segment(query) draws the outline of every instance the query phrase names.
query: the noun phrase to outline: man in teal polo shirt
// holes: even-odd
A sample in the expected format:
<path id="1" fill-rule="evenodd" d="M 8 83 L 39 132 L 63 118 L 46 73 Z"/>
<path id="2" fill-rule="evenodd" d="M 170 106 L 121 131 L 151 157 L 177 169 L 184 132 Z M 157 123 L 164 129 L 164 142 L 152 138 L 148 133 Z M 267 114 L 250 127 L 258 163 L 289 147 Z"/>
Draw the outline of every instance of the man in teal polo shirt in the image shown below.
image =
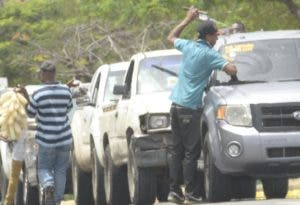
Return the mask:
<path id="1" fill-rule="evenodd" d="M 170 97 L 172 104 L 170 112 L 171 116 L 172 138 L 172 143 L 169 147 L 169 154 L 170 158 L 169 163 L 170 176 L 171 182 L 168 200 L 177 203 L 181 203 L 185 200 L 192 202 L 200 202 L 201 200 L 199 185 L 196 180 L 197 166 L 197 159 L 199 158 L 201 149 L 200 144 L 200 132 L 199 128 L 202 109 L 202 100 L 204 89 L 208 82 L 210 76 L 213 70 L 222 70 L 228 74 L 234 76 L 237 72 L 235 65 L 226 61 L 219 53 L 212 48 L 215 44 L 218 38 L 218 31 L 214 22 L 210 21 L 204 21 L 200 26 L 198 30 L 199 34 L 199 38 L 197 41 L 184 39 L 179 38 L 180 34 L 187 25 L 199 16 L 199 10 L 193 7 L 191 7 L 183 21 L 176 26 L 170 33 L 167 39 L 174 44 L 175 48 L 182 52 L 182 61 L 178 77 L 178 81 L 172 92 Z M 184 178 L 185 190 L 185 197 L 180 187 L 182 173 Z"/>

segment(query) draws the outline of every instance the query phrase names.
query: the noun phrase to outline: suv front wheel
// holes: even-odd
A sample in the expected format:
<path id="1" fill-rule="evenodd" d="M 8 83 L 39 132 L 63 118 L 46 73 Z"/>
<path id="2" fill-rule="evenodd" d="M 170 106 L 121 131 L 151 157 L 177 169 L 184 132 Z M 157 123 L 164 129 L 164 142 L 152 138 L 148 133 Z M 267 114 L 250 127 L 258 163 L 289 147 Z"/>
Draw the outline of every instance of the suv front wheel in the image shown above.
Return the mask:
<path id="1" fill-rule="evenodd" d="M 205 139 L 203 150 L 204 158 L 204 181 L 205 193 L 206 199 L 210 202 L 229 201 L 231 198 L 231 182 L 230 177 L 221 173 L 217 168 L 214 163 L 208 147 L 208 134 L 206 134 Z"/>

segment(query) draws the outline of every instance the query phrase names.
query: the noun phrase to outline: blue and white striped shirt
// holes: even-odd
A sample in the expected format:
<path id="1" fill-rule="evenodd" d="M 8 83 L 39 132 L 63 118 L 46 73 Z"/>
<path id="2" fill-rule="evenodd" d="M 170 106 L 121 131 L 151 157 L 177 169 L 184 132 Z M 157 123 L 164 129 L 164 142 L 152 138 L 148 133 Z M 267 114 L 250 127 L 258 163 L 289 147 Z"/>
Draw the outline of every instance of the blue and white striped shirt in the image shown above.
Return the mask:
<path id="1" fill-rule="evenodd" d="M 73 106 L 72 101 L 72 95 L 70 90 L 67 86 L 54 82 L 55 83 L 48 84 L 34 92 L 31 96 L 27 108 L 27 113 L 29 117 L 36 117 L 37 126 L 36 139 L 37 143 L 43 146 L 50 147 L 56 147 L 73 143 L 72 142 L 72 137 L 69 120 L 67 114 Z"/>

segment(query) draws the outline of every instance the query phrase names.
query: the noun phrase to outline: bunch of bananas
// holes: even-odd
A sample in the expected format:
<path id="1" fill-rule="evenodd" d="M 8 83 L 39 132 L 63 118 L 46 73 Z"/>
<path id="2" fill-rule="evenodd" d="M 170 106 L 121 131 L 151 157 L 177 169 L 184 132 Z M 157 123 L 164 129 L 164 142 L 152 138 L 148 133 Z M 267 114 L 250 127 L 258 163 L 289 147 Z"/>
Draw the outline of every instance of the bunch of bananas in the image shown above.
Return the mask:
<path id="1" fill-rule="evenodd" d="M 0 133 L 1 137 L 8 141 L 13 141 L 18 139 L 20 135 L 22 129 L 27 129 L 27 118 L 25 108 L 27 101 L 20 93 L 13 91 L 8 91 L 6 92 L 0 96 L 0 126 L 1 128 Z"/>

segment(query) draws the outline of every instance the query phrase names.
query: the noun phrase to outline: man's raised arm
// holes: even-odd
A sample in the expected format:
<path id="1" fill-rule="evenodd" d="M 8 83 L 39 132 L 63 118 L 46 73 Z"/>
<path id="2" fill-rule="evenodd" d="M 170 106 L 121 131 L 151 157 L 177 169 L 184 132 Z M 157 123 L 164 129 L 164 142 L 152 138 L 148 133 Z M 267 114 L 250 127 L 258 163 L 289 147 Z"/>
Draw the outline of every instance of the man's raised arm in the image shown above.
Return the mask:
<path id="1" fill-rule="evenodd" d="M 196 8 L 192 7 L 191 6 L 187 12 L 186 16 L 176 27 L 172 29 L 167 38 L 167 40 L 174 44 L 175 40 L 178 38 L 185 27 L 196 18 L 199 16 L 199 10 Z"/>

